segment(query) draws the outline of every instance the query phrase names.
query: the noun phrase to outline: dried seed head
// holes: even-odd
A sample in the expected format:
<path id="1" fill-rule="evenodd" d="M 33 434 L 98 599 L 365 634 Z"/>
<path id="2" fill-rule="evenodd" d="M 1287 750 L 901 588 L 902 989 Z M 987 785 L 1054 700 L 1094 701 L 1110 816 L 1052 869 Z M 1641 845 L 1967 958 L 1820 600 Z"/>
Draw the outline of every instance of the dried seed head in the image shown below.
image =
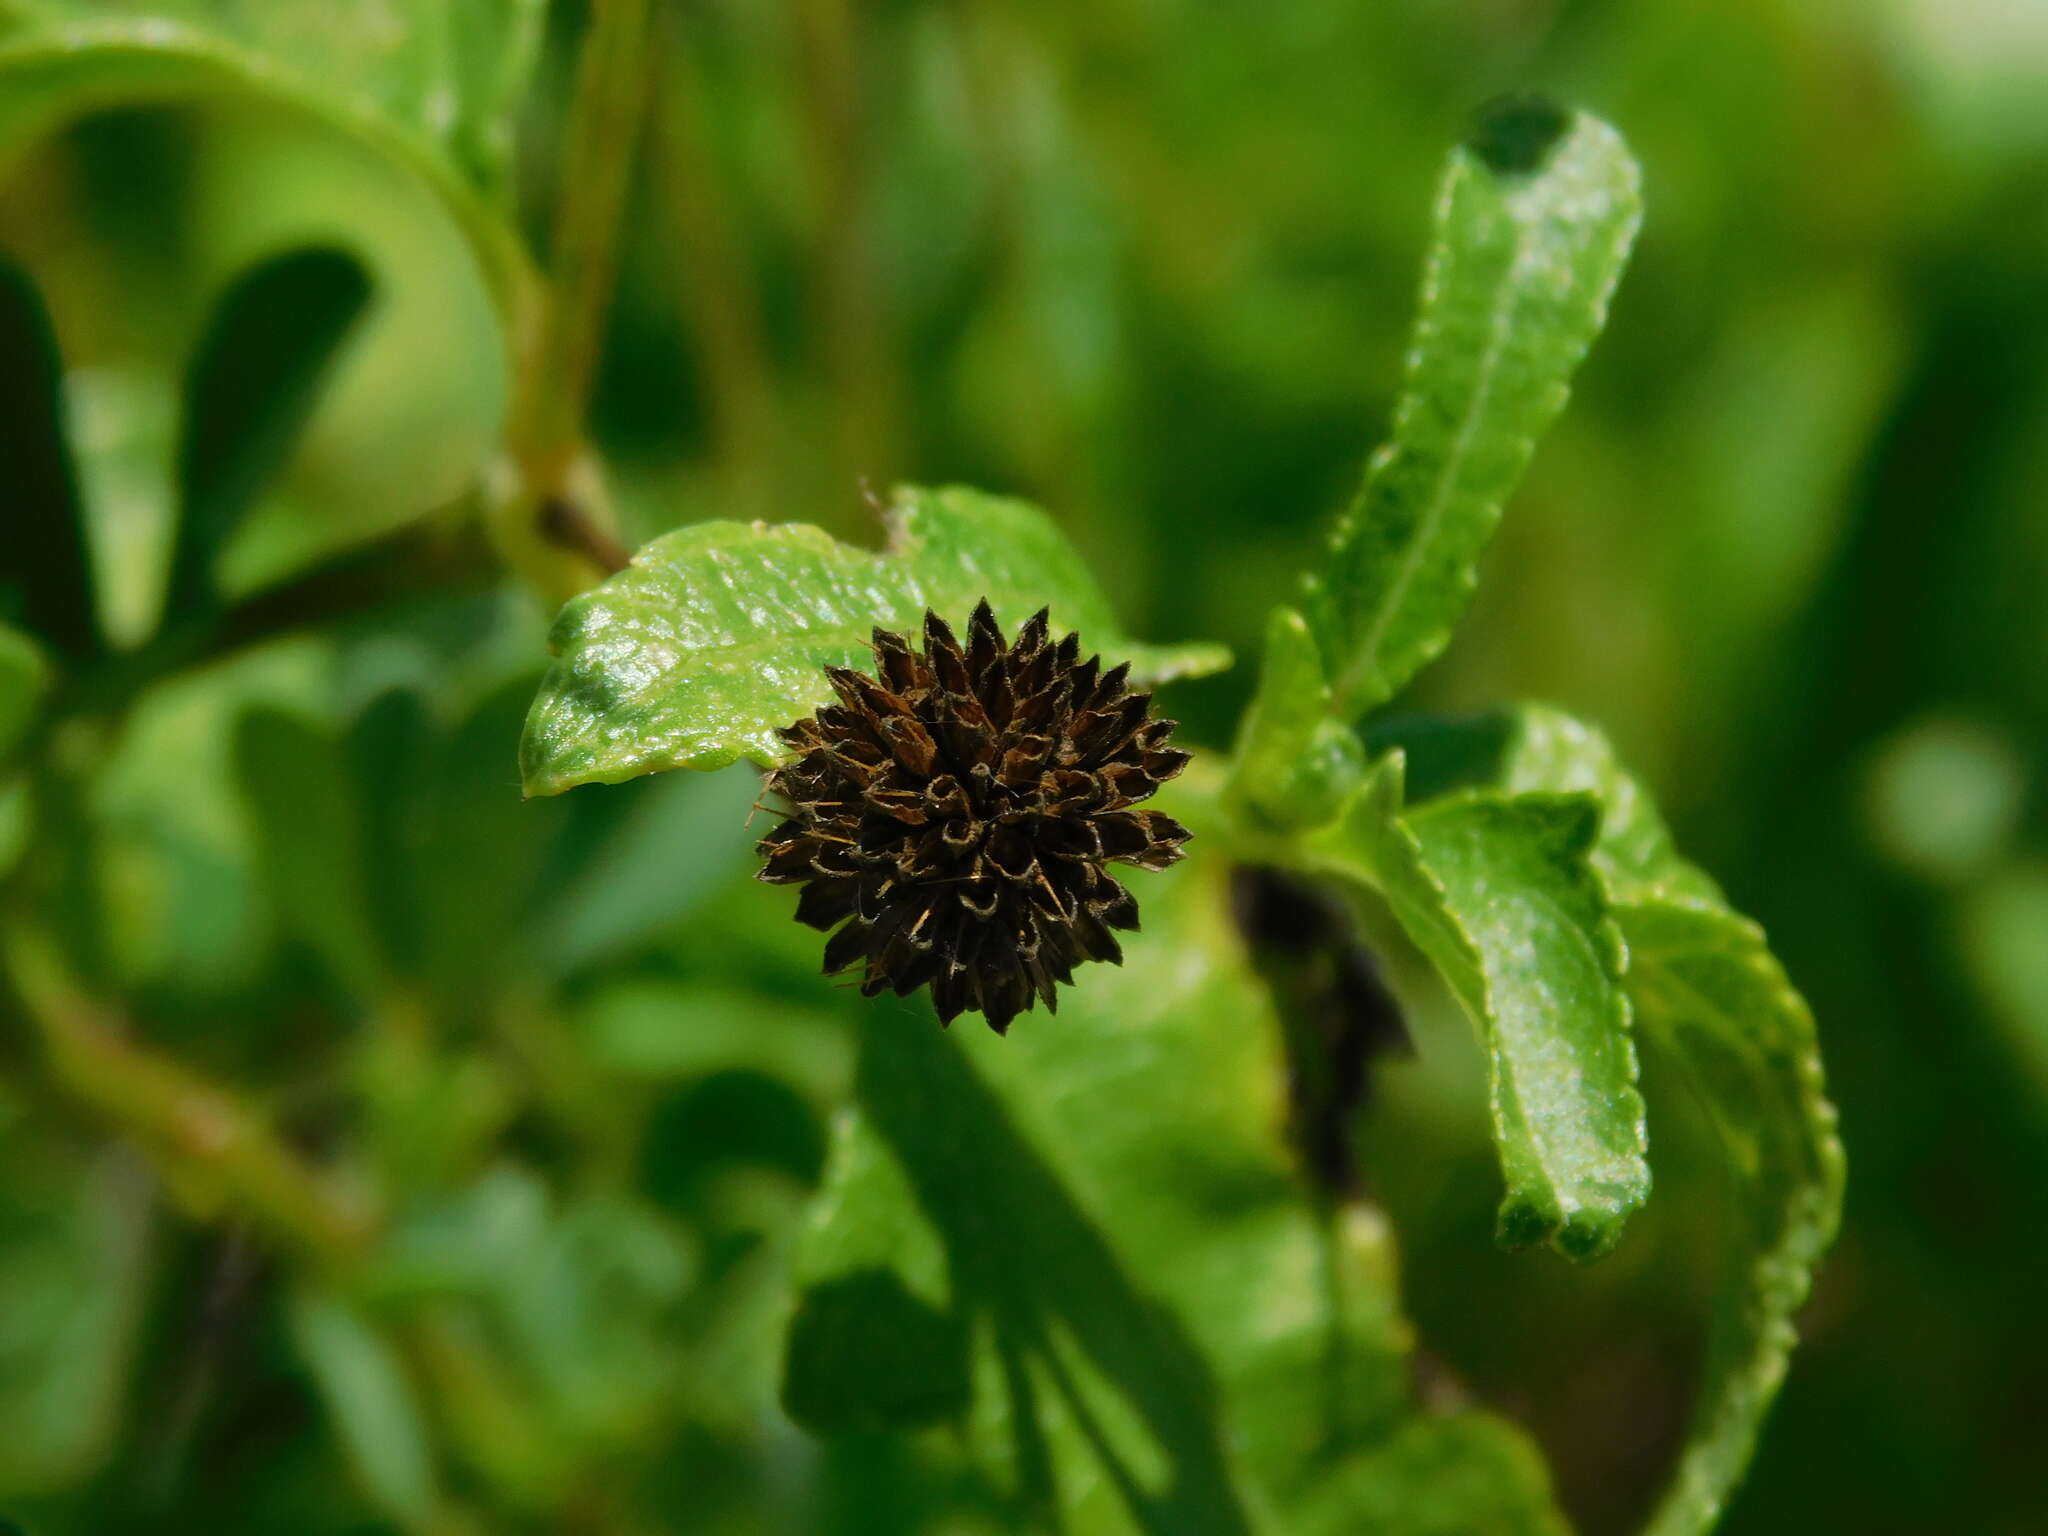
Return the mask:
<path id="1" fill-rule="evenodd" d="M 1126 688 L 1127 665 L 1101 670 L 1099 656 L 1080 661 L 1078 635 L 1052 643 L 1043 609 L 1007 645 L 985 600 L 973 611 L 964 648 L 937 614 L 927 613 L 922 654 L 901 635 L 875 629 L 876 678 L 837 666 L 826 671 L 839 701 L 780 732 L 795 758 L 769 776 L 769 787 L 792 807 L 786 820 L 760 842 L 765 882 L 801 884 L 797 919 L 832 934 L 824 951 L 828 974 L 859 966 L 864 995 L 929 986 L 942 1023 L 974 1009 L 999 1033 L 1040 999 L 1056 1011 L 1056 989 L 1084 960 L 1122 961 L 1114 930 L 1138 927 L 1136 900 L 1105 869 L 1112 862 L 1158 871 L 1179 860 L 1190 833 L 1170 816 L 1134 807 L 1183 769 L 1189 754 L 1166 745 L 1176 722 L 1149 717 L 1150 696 Z"/>

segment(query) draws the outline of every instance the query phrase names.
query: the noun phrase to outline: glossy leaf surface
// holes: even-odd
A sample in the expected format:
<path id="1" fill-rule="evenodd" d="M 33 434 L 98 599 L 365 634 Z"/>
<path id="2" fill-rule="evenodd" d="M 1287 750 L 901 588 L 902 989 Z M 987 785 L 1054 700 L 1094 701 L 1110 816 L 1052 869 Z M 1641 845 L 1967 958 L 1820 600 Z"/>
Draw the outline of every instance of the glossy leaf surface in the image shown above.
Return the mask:
<path id="1" fill-rule="evenodd" d="M 825 666 L 869 667 L 869 632 L 876 626 L 916 633 L 928 608 L 959 621 L 985 596 L 1008 632 L 1041 606 L 1050 606 L 1054 633 L 1072 629 L 1109 664 L 1129 660 L 1134 676 L 1155 681 L 1216 671 L 1229 657 L 1216 646 L 1155 647 L 1131 643 L 1116 629 L 1107 600 L 1052 520 L 1027 503 L 957 488 L 900 491 L 888 514 L 890 547 L 880 554 L 840 543 L 812 526 L 703 522 L 660 537 L 639 551 L 631 567 L 566 605 L 550 639 L 557 659 L 541 686 L 522 742 L 521 767 L 529 796 L 679 767 L 711 769 L 742 759 L 772 764 L 784 750 L 775 733 L 831 698 Z"/>
<path id="2" fill-rule="evenodd" d="M 1419 313 L 1390 440 L 1374 456 L 1358 499 L 1337 530 L 1327 560 L 1308 580 L 1306 611 L 1322 649 L 1336 710 L 1354 719 L 1386 700 L 1443 648 L 1476 583 L 1475 564 L 1538 440 L 1564 406 L 1570 377 L 1601 327 L 1641 215 L 1637 167 L 1617 134 L 1601 121 L 1536 102 L 1512 101 L 1490 110 L 1472 139 L 1453 151 L 1441 187 Z"/>

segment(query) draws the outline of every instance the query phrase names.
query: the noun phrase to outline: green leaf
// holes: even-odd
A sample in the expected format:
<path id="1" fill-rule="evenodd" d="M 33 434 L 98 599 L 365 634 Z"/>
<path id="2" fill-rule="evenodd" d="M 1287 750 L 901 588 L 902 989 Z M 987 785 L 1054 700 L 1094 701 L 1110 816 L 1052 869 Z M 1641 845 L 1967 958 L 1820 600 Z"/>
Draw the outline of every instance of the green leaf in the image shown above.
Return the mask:
<path id="1" fill-rule="evenodd" d="M 50 669 L 39 647 L 26 634 L 0 622 L 0 760 L 4 760 L 33 723 L 50 681 Z"/>
<path id="2" fill-rule="evenodd" d="M 1414 716 L 1381 722 L 1366 732 L 1366 745 L 1376 754 L 1398 747 L 1405 756 L 1408 799 L 1418 804 L 1462 788 L 1485 788 L 1509 794 L 1533 792 L 1590 794 L 1601 807 L 1600 832 L 1591 859 L 1614 899 L 1626 899 L 1646 889 L 1681 890 L 1716 898 L 1719 891 L 1703 872 L 1677 854 L 1668 829 L 1653 801 L 1621 764 L 1602 731 L 1550 706 L 1526 704 L 1467 717 Z"/>
<path id="3" fill-rule="evenodd" d="M 431 1519 L 438 1503 L 427 1428 L 399 1356 L 388 1341 L 358 1312 L 335 1296 L 303 1287 L 292 1294 L 286 1313 L 294 1345 L 307 1366 L 364 1491 L 380 1511 L 414 1529 Z"/>
<path id="4" fill-rule="evenodd" d="M 371 925 L 362 853 L 362 816 L 355 788 L 345 770 L 340 744 L 295 714 L 270 706 L 259 706 L 243 716 L 236 728 L 235 763 L 251 810 L 270 902 L 285 927 L 309 946 L 359 1001 L 378 997 L 388 969 Z"/>
<path id="5" fill-rule="evenodd" d="M 1489 1061 L 1493 1128 L 1507 1186 L 1497 1224 L 1501 1242 L 1514 1247 L 1547 1239 L 1568 1256 L 1586 1260 L 1611 1250 L 1626 1217 L 1648 1196 L 1645 1121 L 1622 976 L 1627 957 L 1592 862 L 1600 809 L 1588 794 L 1507 794 L 1461 791 L 1413 810 L 1402 811 L 1403 760 L 1397 752 L 1381 760 L 1342 822 L 1313 841 L 1307 853 L 1312 866 L 1375 888 L 1481 1030 Z"/>
<path id="6" fill-rule="evenodd" d="M 267 258 L 254 266 L 224 295 L 187 374 L 184 428 L 178 467 L 180 514 L 171 560 L 168 604 L 173 613 L 200 607 L 217 600 L 215 562 L 223 545 L 298 441 L 342 344 L 370 298 L 370 280 L 352 256 L 332 248 L 312 248 Z"/>
<path id="7" fill-rule="evenodd" d="M 1035 1525 L 1077 1530 L 1217 1532 L 1378 1529 L 1348 1511 L 1430 1506 L 1438 1521 L 1394 1529 L 1496 1529 L 1555 1530 L 1538 1461 L 1509 1431 L 1442 1439 L 1412 1400 L 1389 1228 L 1369 1206 L 1327 1205 L 1308 1189 L 1287 1139 L 1285 1059 L 1278 1022 L 1228 911 L 1223 868 L 1199 855 L 1145 894 L 1145 926 L 1121 969 L 1092 968 L 1063 999 L 1060 1012 L 999 1039 L 982 1030 L 939 1031 L 925 1010 L 879 1003 L 863 1020 L 858 1116 L 843 1127 L 799 1254 L 800 1301 L 788 1353 L 788 1406 L 818 1431 L 957 1423 L 967 1452 Z M 1367 1464 L 1342 1501 L 1326 1494 L 1329 1470 Z M 1177 796 L 1174 813 L 1208 826 L 1214 807 Z M 1438 1448 L 1434 1456 L 1404 1450 L 1411 1432 Z M 1504 1459 L 1519 1460 L 1513 1478 L 1494 1478 Z"/>
<path id="8" fill-rule="evenodd" d="M 44 281 L 68 379 L 63 408 L 94 568 L 100 626 L 121 646 L 147 639 L 158 615 L 178 516 L 180 399 L 191 344 L 232 282 L 259 261 L 332 245 L 338 228 L 376 293 L 328 371 L 279 413 L 303 418 L 303 431 L 273 435 L 260 494 L 248 464 L 185 488 L 223 502 L 204 511 L 178 580 L 189 592 L 198 556 L 239 521 L 212 566 L 223 590 L 236 597 L 457 498 L 476 483 L 499 436 L 513 349 L 534 300 L 531 267 L 505 210 L 476 184 L 486 167 L 462 148 L 504 134 L 532 52 L 533 5 L 478 7 L 449 3 L 394 15 L 367 3 L 342 9 L 185 3 L 167 18 L 76 20 L 83 7 L 42 5 L 0 45 L 0 169 L 19 166 L 88 122 L 129 137 L 109 146 L 125 156 L 136 143 L 164 146 L 147 171 L 150 196 L 123 217 L 164 237 L 176 260 L 149 241 L 35 241 L 22 259 Z M 299 305 L 290 336 L 321 352 L 312 306 Z M 146 112 L 174 113 L 184 132 L 152 136 L 136 128 Z M 182 435 L 202 448 L 203 425 Z"/>
<path id="9" fill-rule="evenodd" d="M 509 0 L 482 6 L 466 0 L 409 0 L 400 8 L 381 0 L 343 0 L 313 8 L 244 4 L 229 0 L 32 0 L 11 10 L 26 14 L 29 34 L 60 38 L 63 46 L 85 52 L 130 47 L 216 55 L 280 94 L 322 99 L 354 116 L 380 120 L 429 144 L 479 183 L 501 180 L 512 146 L 512 119 L 540 43 L 543 0 Z"/>
<path id="10" fill-rule="evenodd" d="M 1807 1294 L 1813 1268 L 1839 1223 L 1845 1163 L 1825 1093 L 1812 1017 L 1753 922 L 1727 907 L 1709 878 L 1675 852 L 1660 814 L 1597 730 L 1551 708 L 1525 706 L 1481 718 L 1392 722 L 1372 734 L 1409 754 L 1419 792 L 1467 797 L 1477 785 L 1512 794 L 1566 791 L 1592 795 L 1603 807 L 1600 837 L 1590 859 L 1613 901 L 1612 912 L 1631 956 L 1626 983 L 1645 1048 L 1667 1055 L 1700 1097 L 1723 1143 L 1735 1195 L 1728 1208 L 1728 1252 L 1692 1431 L 1674 1482 L 1650 1526 L 1653 1536 L 1684 1536 L 1710 1527 L 1741 1477 L 1795 1341 L 1790 1319 Z"/>
<path id="11" fill-rule="evenodd" d="M 91 656 L 98 648 L 90 562 L 80 518 L 76 480 L 64 433 L 66 379 L 51 319 L 35 281 L 10 259 L 0 262 L 0 408 L 0 462 L 7 465 L 9 515 L 0 521 L 0 615 L 29 629 L 57 654 L 72 658 Z"/>
<path id="12" fill-rule="evenodd" d="M 1344 722 L 1332 717 L 1330 692 L 1316 644 L 1305 619 L 1294 608 L 1276 608 L 1268 621 L 1259 684 L 1241 725 L 1228 793 L 1232 805 L 1248 813 L 1247 820 L 1281 830 L 1321 826 L 1333 819 L 1356 788 L 1365 769 L 1365 755 L 1355 732 Z"/>
<path id="13" fill-rule="evenodd" d="M 1726 1216 L 1728 1250 L 1692 1432 L 1672 1485 L 1648 1527 L 1649 1536 L 1691 1536 L 1712 1527 L 1747 1466 L 1763 1419 L 1780 1386 L 1796 1339 L 1791 1319 L 1808 1294 L 1813 1270 L 1839 1225 L 1845 1170 L 1834 1110 L 1825 1095 L 1813 1018 L 1753 922 L 1704 897 L 1651 895 L 1616 908 L 1632 953 L 1630 984 L 1644 1038 L 1675 1061 L 1705 1105 L 1724 1145 L 1734 1194 Z"/>
<path id="14" fill-rule="evenodd" d="M 914 633 L 928 608 L 959 622 L 985 596 L 1007 629 L 1049 605 L 1055 630 L 1078 630 L 1086 647 L 1152 681 L 1205 674 L 1228 664 L 1228 654 L 1215 646 L 1152 647 L 1131 643 L 1117 630 L 1106 598 L 1054 523 L 1034 506 L 961 488 L 898 490 L 888 511 L 889 547 L 879 554 L 839 543 L 814 526 L 707 522 L 666 534 L 640 550 L 630 568 L 565 605 L 550 640 L 557 659 L 534 701 L 520 753 L 526 793 L 539 796 L 678 767 L 713 769 L 744 758 L 766 766 L 783 754 L 776 732 L 830 699 L 824 666 L 871 666 L 868 638 L 875 625 Z"/>
<path id="15" fill-rule="evenodd" d="M 1336 711 L 1353 720 L 1390 697 L 1442 649 L 1475 584 L 1475 564 L 1538 439 L 1562 409 L 1571 375 L 1599 331 L 1639 220 L 1638 171 L 1619 137 L 1600 120 L 1534 102 L 1512 101 L 1489 110 L 1472 141 L 1453 150 L 1442 185 L 1421 305 L 1391 439 L 1374 457 L 1358 499 L 1338 528 L 1325 567 L 1307 580 L 1306 613 L 1322 651 Z"/>

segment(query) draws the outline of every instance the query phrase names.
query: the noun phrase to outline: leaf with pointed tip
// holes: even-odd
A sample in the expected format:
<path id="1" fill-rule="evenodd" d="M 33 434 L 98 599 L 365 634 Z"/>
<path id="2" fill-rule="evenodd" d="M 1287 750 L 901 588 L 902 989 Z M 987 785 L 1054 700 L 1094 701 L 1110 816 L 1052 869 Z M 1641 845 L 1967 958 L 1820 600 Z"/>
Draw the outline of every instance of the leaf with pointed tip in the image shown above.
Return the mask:
<path id="1" fill-rule="evenodd" d="M 1056 631 L 1074 630 L 1109 662 L 1129 660 L 1135 677 L 1153 681 L 1207 674 L 1228 664 L 1228 653 L 1213 645 L 1145 646 L 1123 638 L 1103 594 L 1052 520 L 1030 504 L 961 488 L 898 490 L 888 513 L 890 546 L 880 554 L 840 543 L 812 525 L 706 522 L 665 534 L 640 550 L 629 568 L 565 605 L 549 642 L 557 659 L 542 682 L 521 743 L 521 767 L 527 795 L 544 795 L 678 767 L 713 769 L 744 758 L 768 766 L 785 753 L 776 732 L 830 699 L 825 666 L 870 666 L 869 634 L 877 626 L 915 634 L 928 608 L 959 622 L 985 597 L 1008 630 L 1048 605 Z"/>
<path id="2" fill-rule="evenodd" d="M 1471 141 L 1454 149 L 1442 184 L 1419 314 L 1390 441 L 1374 456 L 1358 499 L 1336 532 L 1325 566 L 1308 579 L 1305 609 L 1321 649 L 1335 710 L 1353 720 L 1389 698 L 1442 649 L 1474 586 L 1474 565 L 1537 441 L 1563 408 L 1569 379 L 1600 329 L 1640 218 L 1638 169 L 1617 134 L 1596 118 L 1522 99 L 1491 108 Z"/>
<path id="3" fill-rule="evenodd" d="M 1512 1247 L 1547 1240 L 1570 1257 L 1584 1260 L 1608 1252 L 1649 1189 L 1644 1113 L 1622 977 L 1626 955 L 1592 862 L 1600 809 L 1590 794 L 1502 794 L 1465 790 L 1404 811 L 1402 758 L 1397 752 L 1379 761 L 1343 821 L 1310 841 L 1306 854 L 1314 868 L 1376 888 L 1480 1029 L 1489 1058 L 1493 1129 L 1507 1187 L 1499 1215 L 1499 1240 Z"/>

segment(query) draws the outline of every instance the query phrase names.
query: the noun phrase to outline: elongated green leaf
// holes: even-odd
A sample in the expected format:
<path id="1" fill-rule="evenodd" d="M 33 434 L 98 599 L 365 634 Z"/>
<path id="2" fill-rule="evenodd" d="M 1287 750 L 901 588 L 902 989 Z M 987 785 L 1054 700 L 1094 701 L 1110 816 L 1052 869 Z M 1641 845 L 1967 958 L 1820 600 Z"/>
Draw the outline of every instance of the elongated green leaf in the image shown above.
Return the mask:
<path id="1" fill-rule="evenodd" d="M 1309 577 L 1306 611 L 1321 646 L 1335 706 L 1344 718 L 1356 718 L 1389 697 L 1441 650 L 1474 585 L 1474 565 L 1538 439 L 1561 410 L 1572 373 L 1599 330 L 1639 220 L 1638 172 L 1617 134 L 1595 118 L 1518 100 L 1491 109 L 1470 142 L 1454 150 L 1442 185 L 1419 315 L 1390 441 L 1375 455 L 1357 502 L 1339 526 L 1325 568 Z"/>
<path id="2" fill-rule="evenodd" d="M 364 1491 L 380 1511 L 416 1529 L 432 1517 L 438 1500 L 426 1426 L 400 1359 L 387 1340 L 345 1302 L 327 1294 L 302 1289 L 292 1296 L 287 1314 L 294 1344 L 307 1364 Z"/>
<path id="3" fill-rule="evenodd" d="M 1378 1212 L 1356 1205 L 1319 1212 L 1286 1139 L 1284 1056 L 1276 1020 L 1224 904 L 1224 871 L 1197 856 L 1147 901 L 1146 927 L 1121 968 L 1083 976 L 1056 1016 L 1000 1040 L 980 1030 L 943 1034 L 913 1011 L 875 1010 L 863 1028 L 859 1114 L 843 1130 L 799 1257 L 800 1304 L 790 1341 L 788 1404 L 818 1430 L 962 1421 L 969 1454 L 1039 1524 L 1078 1531 L 1273 1532 L 1377 1529 L 1370 1512 L 1404 1506 L 1437 1514 L 1390 1530 L 1496 1529 L 1555 1530 L 1538 1461 L 1507 1428 L 1421 1416 L 1410 1395 L 1389 1230 Z M 1341 1498 L 1325 1491 L 1328 1469 L 1368 1464 Z M 874 1352 L 882 1330 L 902 1347 L 882 1370 Z M 1182 800 L 1171 808 L 1200 825 L 1214 811 Z"/>
<path id="4" fill-rule="evenodd" d="M 1648 1196 L 1646 1136 L 1627 1001 L 1620 984 L 1626 957 L 1591 860 L 1599 825 L 1599 807 L 1590 795 L 1460 792 L 1408 812 L 1401 810 L 1403 762 L 1396 753 L 1380 761 L 1344 821 L 1315 840 L 1309 856 L 1322 869 L 1375 887 L 1482 1031 L 1489 1058 L 1493 1125 L 1507 1187 L 1499 1218 L 1499 1239 L 1512 1247 L 1547 1239 L 1569 1256 L 1585 1260 L 1610 1250 L 1626 1217 Z"/>
<path id="5" fill-rule="evenodd" d="M 743 758 L 769 765 L 783 752 L 775 732 L 830 699 L 824 666 L 871 666 L 868 637 L 875 625 L 915 633 L 928 607 L 960 623 L 984 596 L 1007 628 L 1049 605 L 1055 629 L 1071 629 L 1110 662 L 1131 660 L 1134 675 L 1154 680 L 1207 673 L 1227 664 L 1228 654 L 1213 646 L 1154 647 L 1131 644 L 1116 628 L 1106 599 L 1050 518 L 1026 503 L 959 488 L 899 490 L 889 511 L 890 547 L 881 555 L 839 543 L 813 526 L 709 522 L 664 535 L 638 552 L 631 567 L 566 605 L 550 639 L 557 657 L 536 698 L 520 753 L 527 794 L 546 794 L 675 767 L 718 768 Z"/>
<path id="6" fill-rule="evenodd" d="M 221 548 L 299 439 L 341 345 L 371 296 L 368 277 L 352 256 L 335 249 L 313 248 L 268 258 L 245 273 L 225 295 L 187 373 L 184 428 L 178 467 L 180 514 L 170 565 L 168 608 L 175 614 L 216 600 L 214 565 Z"/>
<path id="7" fill-rule="evenodd" d="M 1659 813 L 1599 731 L 1551 708 L 1527 706 L 1473 719 L 1395 721 L 1371 733 L 1380 744 L 1400 743 L 1411 761 L 1418 794 L 1469 794 L 1476 785 L 1510 793 L 1574 791 L 1593 795 L 1604 809 L 1592 863 L 1609 892 L 1630 957 L 1627 986 L 1646 1047 L 1667 1054 L 1700 1096 L 1724 1144 L 1735 1196 L 1730 1205 L 1728 1252 L 1693 1429 L 1674 1483 L 1651 1524 L 1652 1536 L 1683 1536 L 1710 1528 L 1748 1463 L 1758 1429 L 1782 1378 L 1794 1339 L 1790 1320 L 1839 1221 L 1844 1169 L 1833 1109 L 1825 1097 L 1813 1019 L 1754 923 L 1727 907 L 1709 878 L 1677 854 Z"/>
<path id="8" fill-rule="evenodd" d="M 1691 1536 L 1712 1527 L 1748 1464 L 1760 1426 L 1781 1383 L 1796 1337 L 1791 1319 L 1808 1294 L 1814 1267 L 1839 1224 L 1845 1170 L 1834 1110 L 1825 1095 L 1813 1018 L 1751 921 L 1705 898 L 1651 896 L 1616 909 L 1633 956 L 1629 986 L 1646 1040 L 1672 1057 L 1701 1097 L 1724 1144 L 1735 1195 L 1729 1206 L 1727 1261 L 1691 1434 L 1672 1486 L 1648 1527 L 1650 1536 Z"/>

